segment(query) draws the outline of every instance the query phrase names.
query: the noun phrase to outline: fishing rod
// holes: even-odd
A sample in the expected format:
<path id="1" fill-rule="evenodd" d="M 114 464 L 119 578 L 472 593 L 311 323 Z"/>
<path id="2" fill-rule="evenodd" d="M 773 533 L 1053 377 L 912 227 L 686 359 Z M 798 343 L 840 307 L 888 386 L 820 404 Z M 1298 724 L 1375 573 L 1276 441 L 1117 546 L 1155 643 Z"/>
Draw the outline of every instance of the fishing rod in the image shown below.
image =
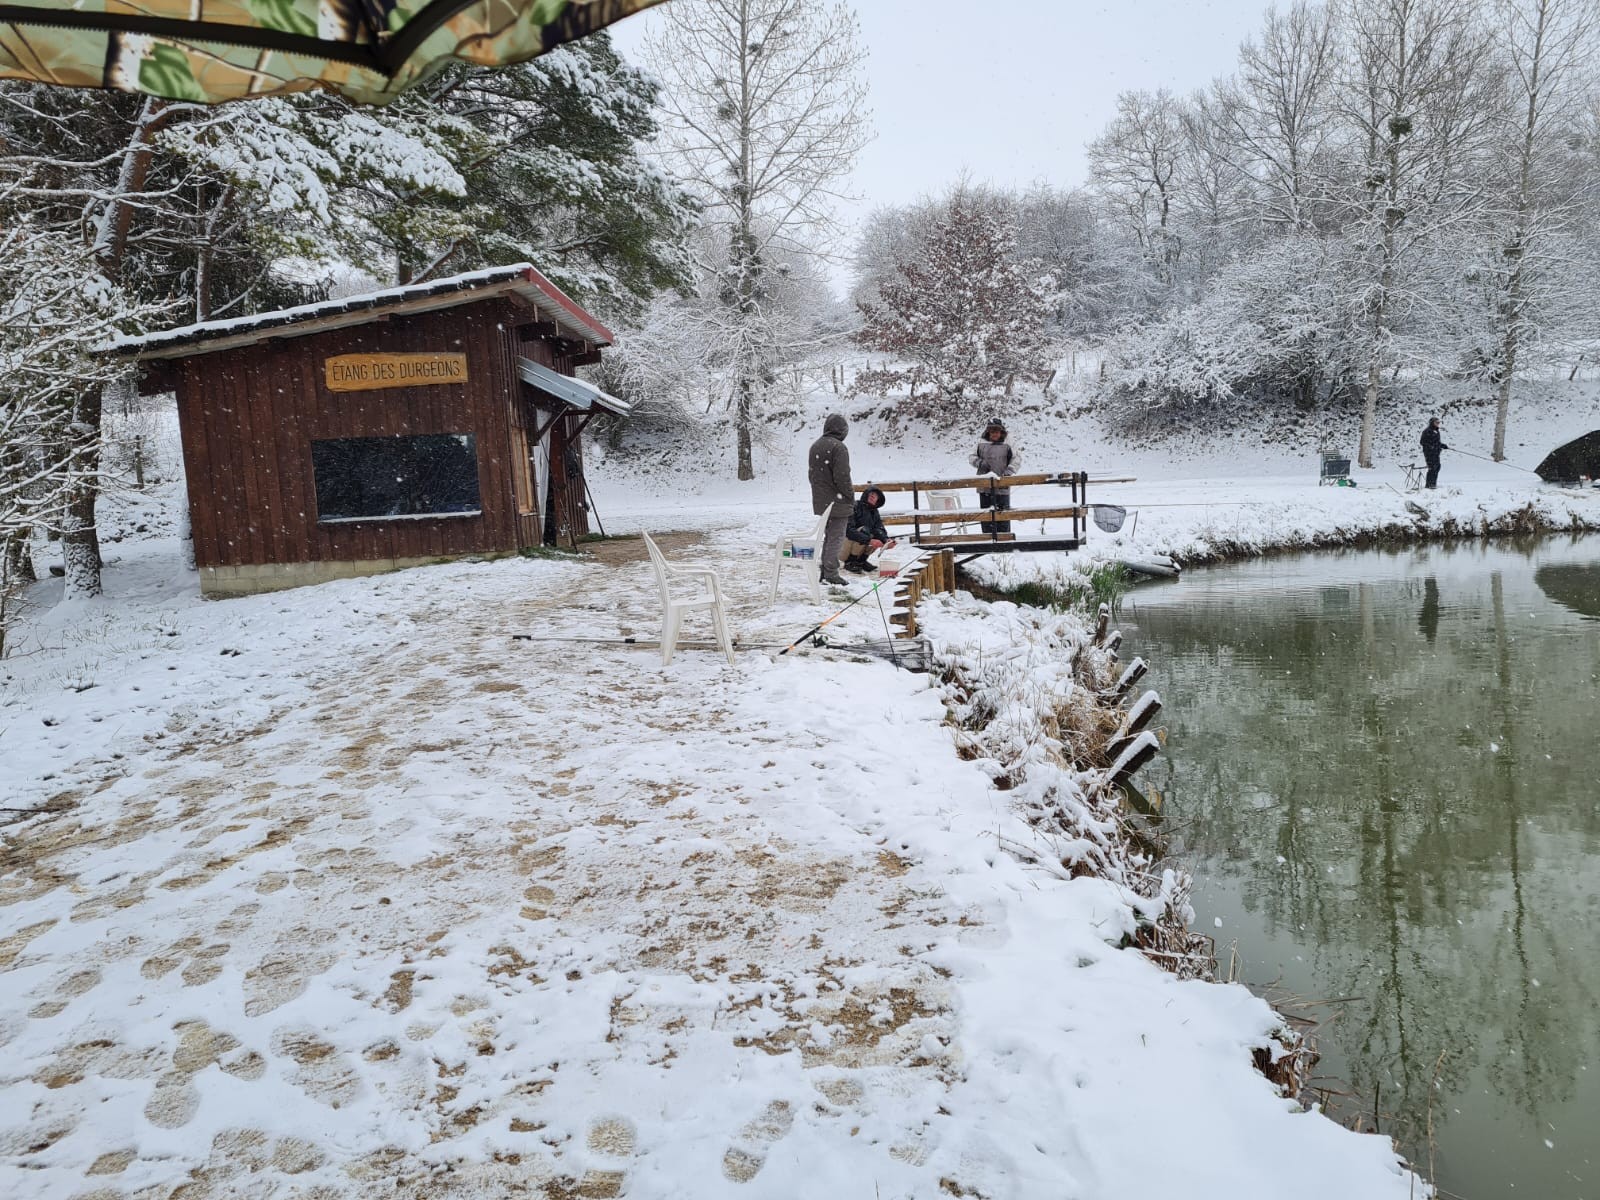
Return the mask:
<path id="1" fill-rule="evenodd" d="M 878 597 L 878 604 L 891 657 L 896 667 L 900 665 L 898 655 L 894 645 L 894 639 L 880 591 Z"/>
<path id="2" fill-rule="evenodd" d="M 656 638 L 625 636 L 611 637 L 568 635 L 540 635 L 525 633 L 512 633 L 510 639 L 514 641 L 566 643 L 629 646 L 659 648 L 660 640 Z M 729 640 L 735 650 L 774 650 L 780 648 L 780 643 L 746 642 L 735 636 Z M 720 648 L 720 643 L 711 640 L 689 639 L 676 642 L 680 648 Z"/>
<path id="3" fill-rule="evenodd" d="M 885 581 L 896 578 L 905 568 L 903 567 L 892 576 L 880 576 L 878 580 L 871 588 L 807 631 L 780 652 L 780 656 L 785 655 L 830 624 L 844 613 L 869 596 L 876 595 Z"/>
<path id="4" fill-rule="evenodd" d="M 1470 452 L 1454 447 L 1444 447 L 1452 452 L 1476 459 L 1523 472 L 1537 475 L 1537 472 L 1506 461 Z"/>

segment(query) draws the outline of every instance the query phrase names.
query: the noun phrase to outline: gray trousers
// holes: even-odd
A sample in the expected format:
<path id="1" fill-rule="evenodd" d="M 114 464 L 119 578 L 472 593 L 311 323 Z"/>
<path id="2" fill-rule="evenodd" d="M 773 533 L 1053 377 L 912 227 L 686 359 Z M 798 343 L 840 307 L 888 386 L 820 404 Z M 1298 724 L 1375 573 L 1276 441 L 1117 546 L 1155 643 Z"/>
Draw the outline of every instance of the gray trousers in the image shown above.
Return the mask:
<path id="1" fill-rule="evenodd" d="M 820 570 L 823 575 L 838 574 L 840 567 L 840 555 L 851 510 L 847 505 L 842 511 L 837 507 L 830 513 L 820 554 Z"/>

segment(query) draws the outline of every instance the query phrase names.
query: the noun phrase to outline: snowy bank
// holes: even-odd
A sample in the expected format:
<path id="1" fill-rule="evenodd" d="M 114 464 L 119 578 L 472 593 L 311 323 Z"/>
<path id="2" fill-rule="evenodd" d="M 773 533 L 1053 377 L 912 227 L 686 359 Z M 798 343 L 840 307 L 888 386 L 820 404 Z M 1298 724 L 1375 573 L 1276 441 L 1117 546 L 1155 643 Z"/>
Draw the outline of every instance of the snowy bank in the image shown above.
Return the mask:
<path id="1" fill-rule="evenodd" d="M 1600 530 L 1600 492 L 1476 479 L 1430 491 L 1407 492 L 1382 472 L 1364 473 L 1357 488 L 1321 487 L 1297 478 L 1174 480 L 1157 488 L 1147 483 L 1107 485 L 1095 490 L 1094 501 L 1127 507 L 1129 517 L 1119 533 L 1092 532 L 1088 544 L 1076 554 L 995 555 L 967 567 L 985 585 L 1004 591 L 1031 580 L 1054 580 L 1081 573 L 1097 562 L 1144 559 L 1166 554 L 1188 567 L 1281 552 L 1350 546 L 1405 545 L 1438 540 Z"/>

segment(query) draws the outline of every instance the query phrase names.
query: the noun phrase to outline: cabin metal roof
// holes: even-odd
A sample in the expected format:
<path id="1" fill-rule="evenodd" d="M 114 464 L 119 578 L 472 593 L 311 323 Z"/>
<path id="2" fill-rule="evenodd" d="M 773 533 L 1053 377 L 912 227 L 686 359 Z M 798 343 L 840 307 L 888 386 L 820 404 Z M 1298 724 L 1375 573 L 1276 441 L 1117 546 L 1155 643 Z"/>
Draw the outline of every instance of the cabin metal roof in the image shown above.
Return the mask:
<path id="1" fill-rule="evenodd" d="M 631 411 L 631 404 L 607 393 L 587 382 L 574 377 L 566 376 L 531 360 L 519 357 L 516 363 L 521 380 L 548 393 L 579 411 L 588 412 L 598 409 L 624 417 Z"/>
<path id="2" fill-rule="evenodd" d="M 504 295 L 516 296 L 534 307 L 542 320 L 553 322 L 562 336 L 601 347 L 613 344 L 614 335 L 527 262 L 461 274 L 437 280 L 242 317 L 202 322 L 150 334 L 118 338 L 105 347 L 110 353 L 130 356 L 142 361 L 185 358 L 258 343 L 273 338 L 291 338 L 364 324 L 383 315 L 422 313 L 454 307 Z"/>

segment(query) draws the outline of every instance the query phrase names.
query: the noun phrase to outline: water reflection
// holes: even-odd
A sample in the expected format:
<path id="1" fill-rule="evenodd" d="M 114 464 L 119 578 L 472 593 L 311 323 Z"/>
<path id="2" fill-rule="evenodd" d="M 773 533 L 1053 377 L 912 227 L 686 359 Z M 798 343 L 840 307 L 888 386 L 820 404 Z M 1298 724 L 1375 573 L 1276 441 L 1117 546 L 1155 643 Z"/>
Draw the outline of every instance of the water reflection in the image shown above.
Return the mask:
<path id="1" fill-rule="evenodd" d="M 1431 575 L 1424 581 L 1424 597 L 1419 617 L 1419 628 L 1431 646 L 1436 637 L 1438 625 L 1439 601 L 1439 591 L 1436 579 Z"/>
<path id="2" fill-rule="evenodd" d="M 1196 903 L 1237 939 L 1252 979 L 1311 997 L 1351 998 L 1322 1036 L 1326 1068 L 1382 1113 L 1425 1163 L 1423 1130 L 1433 1121 L 1440 1181 L 1457 1195 L 1569 1197 L 1600 1194 L 1588 1133 L 1600 1125 L 1600 973 L 1593 951 L 1600 827 L 1592 781 L 1593 704 L 1600 675 L 1600 640 L 1588 622 L 1600 600 L 1600 545 L 1590 542 L 1313 556 L 1195 574 L 1178 587 L 1134 596 L 1123 616 L 1130 645 L 1151 661 L 1169 715 L 1169 754 L 1150 769 L 1201 879 Z"/>
<path id="3" fill-rule="evenodd" d="M 1596 585 L 1597 572 L 1600 568 L 1595 564 L 1553 564 L 1540 567 L 1535 573 L 1535 581 L 1549 598 L 1588 619 L 1600 619 L 1600 589 Z"/>

